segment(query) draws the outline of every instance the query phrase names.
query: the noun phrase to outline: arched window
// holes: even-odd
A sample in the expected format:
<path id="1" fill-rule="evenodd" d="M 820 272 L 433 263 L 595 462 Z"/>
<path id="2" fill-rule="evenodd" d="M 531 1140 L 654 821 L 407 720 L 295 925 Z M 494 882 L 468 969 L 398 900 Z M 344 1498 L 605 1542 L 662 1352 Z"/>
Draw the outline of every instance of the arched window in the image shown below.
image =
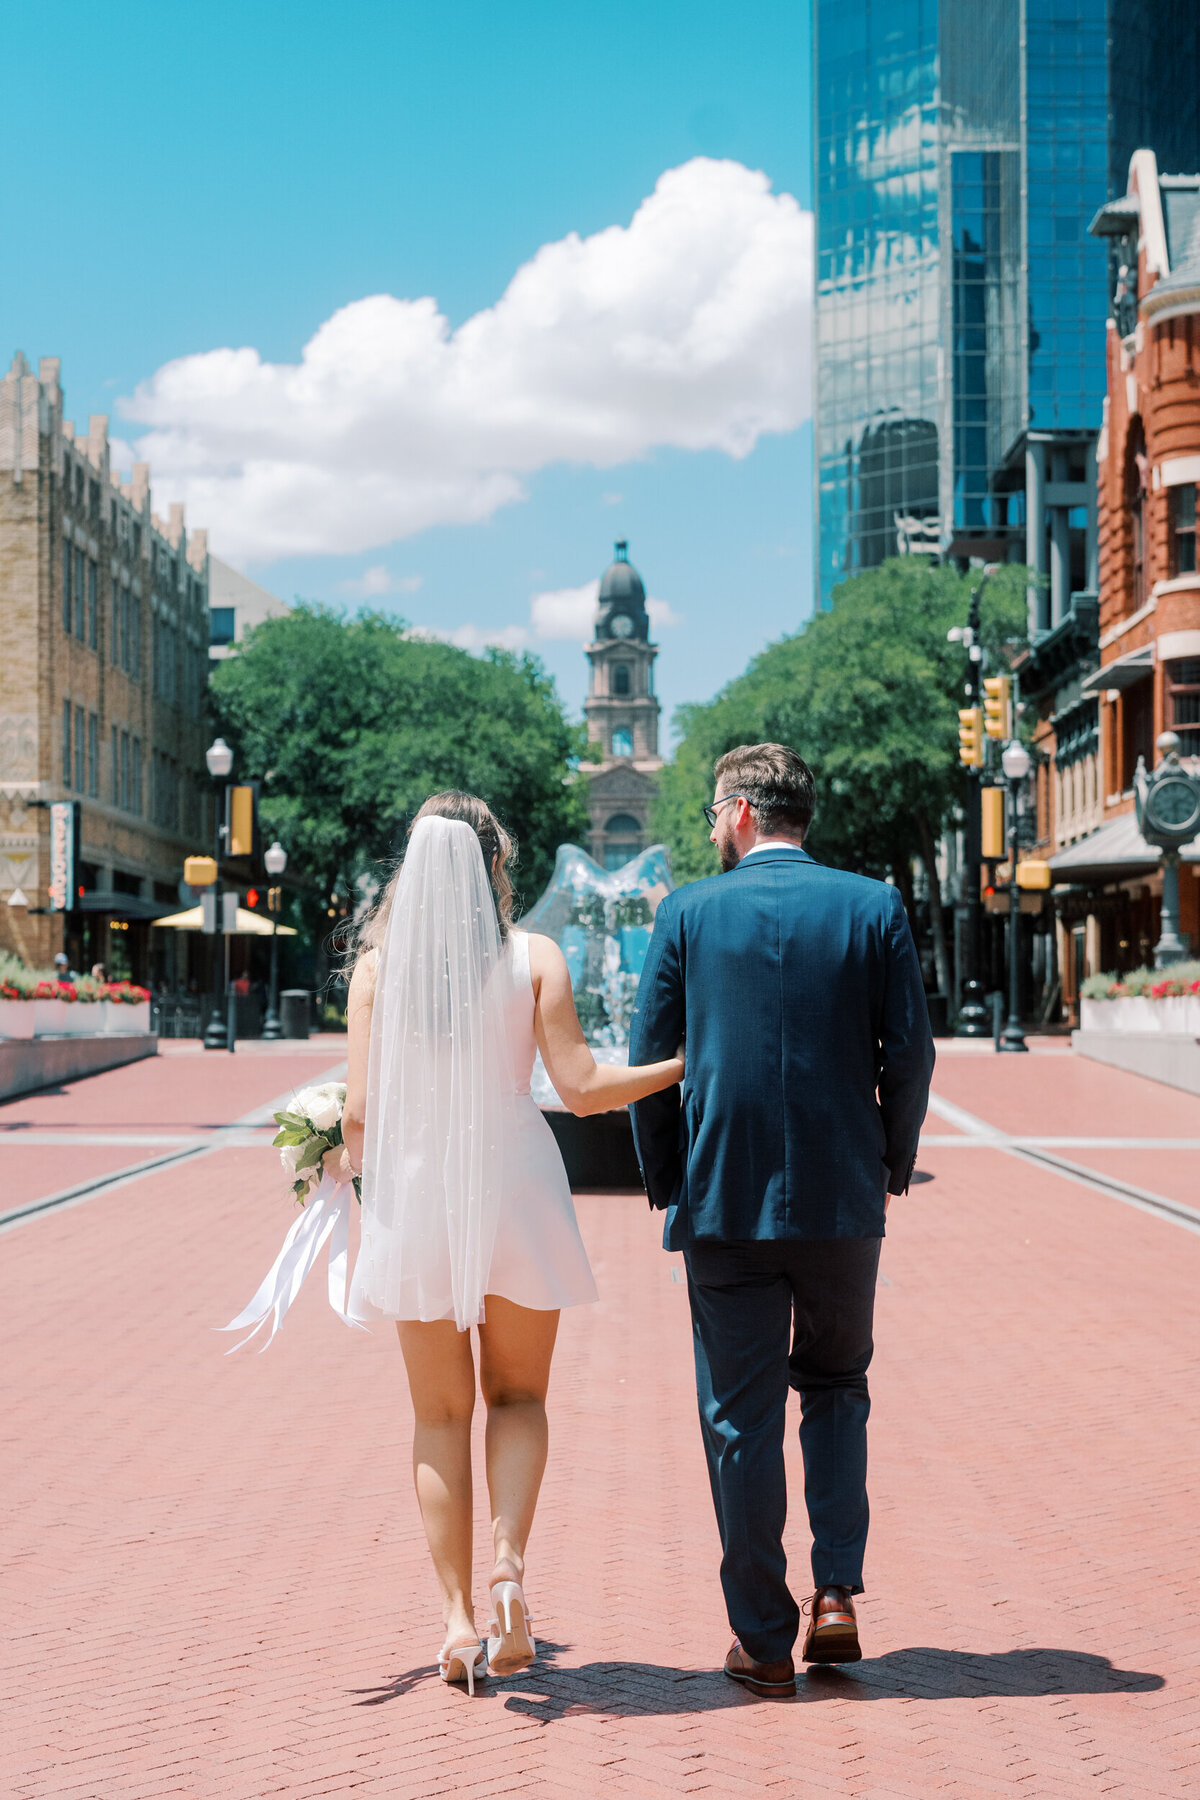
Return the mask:
<path id="1" fill-rule="evenodd" d="M 633 757 L 633 740 L 631 730 L 627 727 L 619 727 L 613 731 L 612 740 L 612 754 L 616 757 Z"/>
<path id="2" fill-rule="evenodd" d="M 609 818 L 606 824 L 603 851 L 605 869 L 610 871 L 618 869 L 638 855 L 642 848 L 641 828 L 637 819 L 628 814 L 618 814 Z"/>
<path id="3" fill-rule="evenodd" d="M 629 696 L 631 689 L 631 674 L 629 666 L 624 664 L 617 664 L 613 670 L 613 694 L 622 697 Z"/>

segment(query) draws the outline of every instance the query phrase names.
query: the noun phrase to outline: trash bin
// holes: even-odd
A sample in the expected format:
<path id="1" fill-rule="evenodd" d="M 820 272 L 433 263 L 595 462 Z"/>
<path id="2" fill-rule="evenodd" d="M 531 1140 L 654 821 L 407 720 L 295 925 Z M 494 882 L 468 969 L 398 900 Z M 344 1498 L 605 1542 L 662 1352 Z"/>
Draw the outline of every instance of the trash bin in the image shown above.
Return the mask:
<path id="1" fill-rule="evenodd" d="M 280 999 L 281 1036 L 285 1039 L 308 1039 L 311 1027 L 311 997 L 308 990 L 283 990 Z"/>

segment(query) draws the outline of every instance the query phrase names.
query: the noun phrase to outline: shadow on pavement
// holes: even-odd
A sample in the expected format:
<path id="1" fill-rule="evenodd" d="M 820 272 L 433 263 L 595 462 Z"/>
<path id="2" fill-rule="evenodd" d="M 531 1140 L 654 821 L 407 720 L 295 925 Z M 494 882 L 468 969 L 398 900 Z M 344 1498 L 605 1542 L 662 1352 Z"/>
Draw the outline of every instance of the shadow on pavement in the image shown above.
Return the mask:
<path id="1" fill-rule="evenodd" d="M 992 1653 L 959 1652 L 932 1647 L 913 1647 L 848 1667 L 802 1667 L 798 1672 L 797 1703 L 894 1699 L 982 1699 L 1149 1692 L 1165 1687 L 1164 1678 L 1154 1673 L 1119 1669 L 1102 1656 L 1056 1648 L 1034 1648 Z M 549 1725 L 567 1716 L 585 1713 L 618 1717 L 657 1716 L 713 1711 L 756 1703 L 756 1698 L 715 1669 L 698 1671 L 648 1663 L 613 1661 L 561 1668 L 556 1659 L 571 1647 L 538 1640 L 539 1661 L 532 1669 L 508 1680 L 486 1679 L 476 1691 L 475 1700 L 503 1700 L 507 1711 Z M 437 1679 L 436 1664 L 406 1671 L 378 1688 L 353 1691 L 366 1696 L 354 1704 L 373 1707 L 404 1696 L 425 1680 Z"/>

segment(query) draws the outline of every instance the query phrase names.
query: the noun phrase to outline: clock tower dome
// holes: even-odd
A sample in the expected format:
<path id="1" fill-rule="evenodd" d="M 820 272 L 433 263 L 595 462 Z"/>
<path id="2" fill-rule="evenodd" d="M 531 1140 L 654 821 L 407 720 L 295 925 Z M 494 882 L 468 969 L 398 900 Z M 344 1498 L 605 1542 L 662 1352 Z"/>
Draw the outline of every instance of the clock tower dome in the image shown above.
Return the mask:
<path id="1" fill-rule="evenodd" d="M 658 750 L 660 705 L 654 693 L 653 668 L 659 650 L 649 640 L 650 624 L 643 581 L 628 559 L 628 544 L 618 540 L 613 561 L 600 581 L 593 641 L 585 650 L 590 666 L 589 692 L 584 708 L 589 740 L 601 746 L 602 762 L 586 767 L 590 787 L 591 855 L 604 867 L 615 870 L 634 857 L 648 844 L 650 807 L 657 792 L 662 759 Z"/>

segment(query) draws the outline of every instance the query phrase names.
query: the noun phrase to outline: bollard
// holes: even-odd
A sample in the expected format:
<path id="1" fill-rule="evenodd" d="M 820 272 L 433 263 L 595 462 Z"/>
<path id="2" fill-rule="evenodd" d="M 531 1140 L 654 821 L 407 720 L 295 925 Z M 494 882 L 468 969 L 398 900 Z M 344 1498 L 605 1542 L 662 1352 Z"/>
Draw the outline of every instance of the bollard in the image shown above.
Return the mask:
<path id="1" fill-rule="evenodd" d="M 235 1050 L 237 1014 L 237 996 L 231 987 L 227 996 L 227 1042 L 226 1047 L 231 1054 Z"/>
<path id="2" fill-rule="evenodd" d="M 1004 997 L 1001 991 L 995 990 L 989 996 L 992 1013 L 994 1051 L 1000 1052 L 1003 1031 Z"/>

